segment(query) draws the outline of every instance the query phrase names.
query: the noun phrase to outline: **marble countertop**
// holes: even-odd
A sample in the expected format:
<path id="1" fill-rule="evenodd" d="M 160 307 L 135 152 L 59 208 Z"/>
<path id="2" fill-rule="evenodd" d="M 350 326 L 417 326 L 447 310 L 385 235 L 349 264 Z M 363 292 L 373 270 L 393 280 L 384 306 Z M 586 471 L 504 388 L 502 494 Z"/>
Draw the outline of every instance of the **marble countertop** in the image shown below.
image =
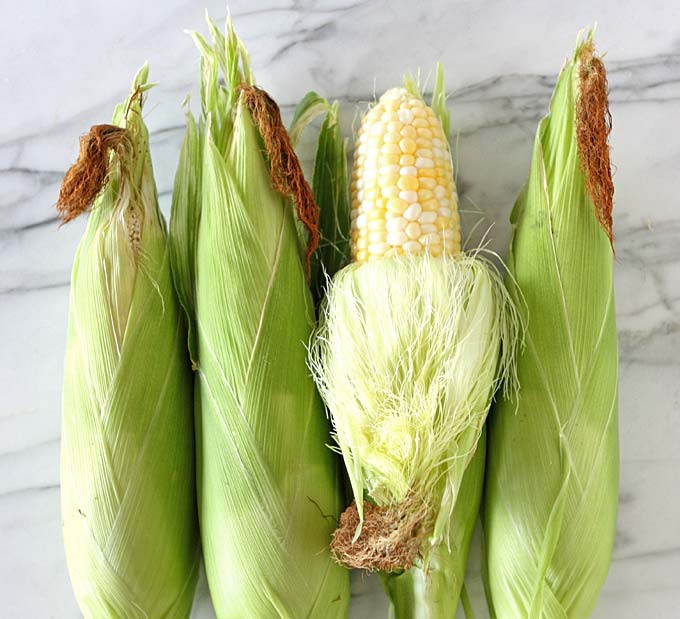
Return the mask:
<path id="1" fill-rule="evenodd" d="M 293 0 L 261 2 L 231 1 L 237 31 L 249 47 L 258 81 L 280 102 L 286 115 L 309 88 L 341 101 L 347 136 L 356 118 L 356 106 L 400 81 L 403 71 L 422 69 L 425 78 L 439 59 L 445 66 L 454 131 L 465 227 L 480 210 L 491 227 L 492 246 L 503 254 L 509 239 L 508 214 L 527 172 L 535 127 L 546 108 L 556 75 L 580 28 L 598 21 L 597 42 L 609 69 L 613 121 L 612 156 L 615 167 L 616 296 L 620 349 L 621 490 L 617 540 L 610 574 L 594 615 L 596 619 L 680 618 L 680 209 L 680 5 L 664 0 L 645 2 L 441 1 Z M 161 202 L 166 213 L 183 130 L 182 98 L 196 84 L 198 56 L 183 28 L 203 29 L 203 4 L 184 0 L 112 2 L 75 0 L 67 2 L 3 2 L 0 34 L 0 368 L 0 614 L 6 619 L 74 619 L 80 616 L 71 591 L 61 543 L 59 504 L 60 397 L 71 262 L 85 222 L 58 228 L 53 206 L 63 172 L 76 157 L 79 135 L 96 123 L 108 121 L 115 103 L 124 97 L 135 70 L 148 58 L 155 87 L 146 111 Z M 386 618 L 386 602 L 377 580 L 354 575 L 352 619 Z M 479 617 L 484 617 L 477 535 L 467 580 Z M 213 618 L 205 582 L 201 582 L 193 618 Z M 212 16 L 220 22 L 226 13 L 223 1 L 205 0 Z M 300 149 L 307 161 L 314 155 L 311 135 Z"/>

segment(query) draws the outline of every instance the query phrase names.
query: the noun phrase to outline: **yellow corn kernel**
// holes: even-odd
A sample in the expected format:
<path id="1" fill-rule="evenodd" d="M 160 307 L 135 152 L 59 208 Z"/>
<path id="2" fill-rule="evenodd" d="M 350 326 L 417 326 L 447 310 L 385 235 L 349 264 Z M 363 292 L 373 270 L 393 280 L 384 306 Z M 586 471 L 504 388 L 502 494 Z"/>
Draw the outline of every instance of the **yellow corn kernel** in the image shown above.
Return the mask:
<path id="1" fill-rule="evenodd" d="M 400 133 L 402 137 L 410 138 L 411 139 L 415 139 L 417 136 L 417 132 L 415 128 L 410 125 L 406 125 L 401 129 Z"/>
<path id="2" fill-rule="evenodd" d="M 399 146 L 402 152 L 406 154 L 411 154 L 415 153 L 417 146 L 416 142 L 410 138 L 402 138 L 399 143 Z"/>
<path id="3" fill-rule="evenodd" d="M 389 155 L 383 155 L 380 160 L 382 165 L 396 165 L 400 164 L 400 154 L 391 154 Z"/>
<path id="4" fill-rule="evenodd" d="M 417 190 L 419 186 L 419 182 L 417 177 L 411 176 L 401 176 L 398 180 L 397 185 L 400 190 Z"/>

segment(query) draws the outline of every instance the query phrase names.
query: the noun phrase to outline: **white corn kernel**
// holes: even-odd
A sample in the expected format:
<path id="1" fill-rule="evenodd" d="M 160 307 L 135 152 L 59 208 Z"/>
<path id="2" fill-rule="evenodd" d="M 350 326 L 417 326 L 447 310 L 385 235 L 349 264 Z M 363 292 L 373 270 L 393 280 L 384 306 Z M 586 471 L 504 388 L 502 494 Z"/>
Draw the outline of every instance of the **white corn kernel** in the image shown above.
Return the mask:
<path id="1" fill-rule="evenodd" d="M 420 225 L 416 222 L 412 220 L 406 227 L 404 231 L 410 239 L 416 239 L 420 237 L 422 233 Z"/>
<path id="2" fill-rule="evenodd" d="M 412 111 L 404 108 L 400 108 L 397 113 L 400 121 L 405 124 L 410 124 L 414 120 L 414 116 Z"/>
<path id="3" fill-rule="evenodd" d="M 388 232 L 403 231 L 407 224 L 407 220 L 403 217 L 394 217 L 396 218 L 389 219 L 386 224 L 386 228 Z"/>
<path id="4" fill-rule="evenodd" d="M 416 191 L 408 190 L 403 190 L 399 192 L 399 197 L 409 203 L 413 203 L 418 201 L 418 195 Z"/>
<path id="5" fill-rule="evenodd" d="M 417 176 L 417 168 L 413 166 L 403 166 L 400 170 L 400 175 L 403 176 Z M 416 159 L 416 163 L 417 165 L 417 161 Z"/>
<path id="6" fill-rule="evenodd" d="M 422 245 L 418 241 L 412 240 L 404 243 L 402 247 L 405 252 L 414 253 L 418 253 L 422 251 Z"/>
<path id="7" fill-rule="evenodd" d="M 400 246 L 409 241 L 409 239 L 405 232 L 401 230 L 396 230 L 398 231 L 388 232 L 386 239 L 387 243 L 391 245 Z"/>
<path id="8" fill-rule="evenodd" d="M 376 136 L 380 136 L 384 134 L 386 130 L 385 124 L 381 122 L 376 122 L 371 128 L 371 135 Z"/>
<path id="9" fill-rule="evenodd" d="M 404 218 L 410 221 L 415 221 L 420 217 L 422 212 L 422 208 L 420 204 L 416 202 L 409 205 L 407 209 L 403 213 Z"/>
<path id="10" fill-rule="evenodd" d="M 401 169 L 399 165 L 386 165 L 380 167 L 379 171 L 380 175 L 384 175 L 386 176 L 392 174 L 399 174 L 400 170 Z"/>
<path id="11" fill-rule="evenodd" d="M 432 159 L 424 157 L 420 157 L 416 159 L 415 167 L 418 168 L 434 168 L 434 163 Z"/>
<path id="12" fill-rule="evenodd" d="M 437 217 L 437 213 L 433 211 L 425 211 L 418 217 L 418 221 L 422 224 L 432 224 L 436 221 Z"/>

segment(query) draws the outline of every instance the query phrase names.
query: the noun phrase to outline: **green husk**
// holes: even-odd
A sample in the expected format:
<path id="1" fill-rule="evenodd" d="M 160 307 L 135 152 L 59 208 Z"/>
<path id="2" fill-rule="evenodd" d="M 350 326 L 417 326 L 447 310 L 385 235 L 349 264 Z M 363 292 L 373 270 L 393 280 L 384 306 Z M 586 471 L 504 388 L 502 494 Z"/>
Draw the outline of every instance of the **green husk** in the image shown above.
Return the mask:
<path id="1" fill-rule="evenodd" d="M 61 449 L 61 493 L 64 542 L 71 580 L 80 609 L 87 619 L 186 619 L 190 613 L 200 560 L 195 498 L 194 449 L 191 375 L 185 348 L 186 332 L 171 280 L 169 251 L 163 218 L 159 210 L 146 129 L 141 116 L 143 92 L 149 89 L 147 65 L 136 75 L 130 97 L 114 111 L 113 124 L 126 129 L 122 143 L 102 163 L 109 166 L 105 185 L 94 204 L 73 265 L 64 379 Z"/>
<path id="2" fill-rule="evenodd" d="M 324 297 L 327 283 L 348 261 L 349 253 L 350 202 L 347 166 L 347 140 L 341 137 L 339 122 L 339 107 L 338 102 L 330 104 L 314 92 L 309 92 L 297 106 L 291 126 L 291 141 L 295 143 L 306 126 L 318 116 L 325 113 L 325 117 L 319 133 L 315 158 L 312 185 L 315 199 L 320 209 L 319 227 L 320 237 L 319 246 L 312 259 L 310 284 L 316 308 Z"/>
<path id="3" fill-rule="evenodd" d="M 521 390 L 518 399 L 504 398 L 495 406 L 490 421 L 484 516 L 488 594 L 495 618 L 582 619 L 591 615 L 609 567 L 615 533 L 618 487 L 617 382 L 618 363 L 612 268 L 611 223 L 611 180 L 606 140 L 609 126 L 604 68 L 593 52 L 592 31 L 580 42 L 559 76 L 548 114 L 539 124 L 528 182 L 518 198 L 511 217 L 514 231 L 508 262 L 507 288 L 514 299 L 524 298 L 528 315 L 527 347 L 517 363 Z M 593 144 L 600 144 L 600 150 L 590 151 Z"/>
<path id="4" fill-rule="evenodd" d="M 463 587 L 470 545 L 477 518 L 482 495 L 486 446 L 486 432 L 483 431 L 477 446 L 476 452 L 465 472 L 461 484 L 459 496 L 454 508 L 448 540 L 430 551 L 428 567 L 426 571 L 416 566 L 402 573 L 382 573 L 381 577 L 386 591 L 390 599 L 390 619 L 451 619 L 455 617 Z M 473 619 L 473 615 L 466 610 L 466 619 Z"/>
<path id="5" fill-rule="evenodd" d="M 335 459 L 324 444 L 328 439 L 327 419 L 305 364 L 306 346 L 313 326 L 314 310 L 305 274 L 291 202 L 274 190 L 262 138 L 238 87 L 252 83 L 247 54 L 228 20 L 226 39 L 209 20 L 212 43 L 193 33 L 201 54 L 202 116 L 197 124 L 190 116 L 176 180 L 171 227 L 175 273 L 182 303 L 192 324 L 191 355 L 196 369 L 199 513 L 207 577 L 218 618 L 235 617 L 333 618 L 345 616 L 349 599 L 348 573 L 331 561 L 327 545 L 343 500 Z"/>

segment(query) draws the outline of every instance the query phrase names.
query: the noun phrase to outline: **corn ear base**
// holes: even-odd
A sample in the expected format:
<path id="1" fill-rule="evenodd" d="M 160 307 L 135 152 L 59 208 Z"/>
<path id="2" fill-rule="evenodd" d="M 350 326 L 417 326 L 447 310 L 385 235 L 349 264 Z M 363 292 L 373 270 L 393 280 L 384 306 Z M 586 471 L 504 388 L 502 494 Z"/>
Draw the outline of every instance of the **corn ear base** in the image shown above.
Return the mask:
<path id="1" fill-rule="evenodd" d="M 592 31 L 561 71 L 547 115 L 539 124 L 528 181 L 518 198 L 511 217 L 514 231 L 508 262 L 507 286 L 514 299 L 523 299 L 528 313 L 527 347 L 518 361 L 519 399 L 502 398 L 491 414 L 484 511 L 488 596 L 496 618 L 581 619 L 592 612 L 609 567 L 614 540 L 618 493 L 617 370 L 618 362 L 612 267 L 613 255 L 607 231 L 602 229 L 586 186 L 576 131 L 576 115 L 581 95 L 579 75 L 592 53 Z"/>
<path id="2" fill-rule="evenodd" d="M 452 516 L 448 539 L 430 551 L 427 569 L 414 567 L 402 573 L 382 573 L 381 578 L 387 594 L 390 599 L 390 619 L 450 619 L 455 617 L 464 583 L 470 544 L 476 523 L 482 496 L 486 450 L 486 432 L 482 431 L 475 454 L 467 468 L 462 479 L 459 495 Z M 474 619 L 470 616 L 466 615 L 466 619 Z"/>

